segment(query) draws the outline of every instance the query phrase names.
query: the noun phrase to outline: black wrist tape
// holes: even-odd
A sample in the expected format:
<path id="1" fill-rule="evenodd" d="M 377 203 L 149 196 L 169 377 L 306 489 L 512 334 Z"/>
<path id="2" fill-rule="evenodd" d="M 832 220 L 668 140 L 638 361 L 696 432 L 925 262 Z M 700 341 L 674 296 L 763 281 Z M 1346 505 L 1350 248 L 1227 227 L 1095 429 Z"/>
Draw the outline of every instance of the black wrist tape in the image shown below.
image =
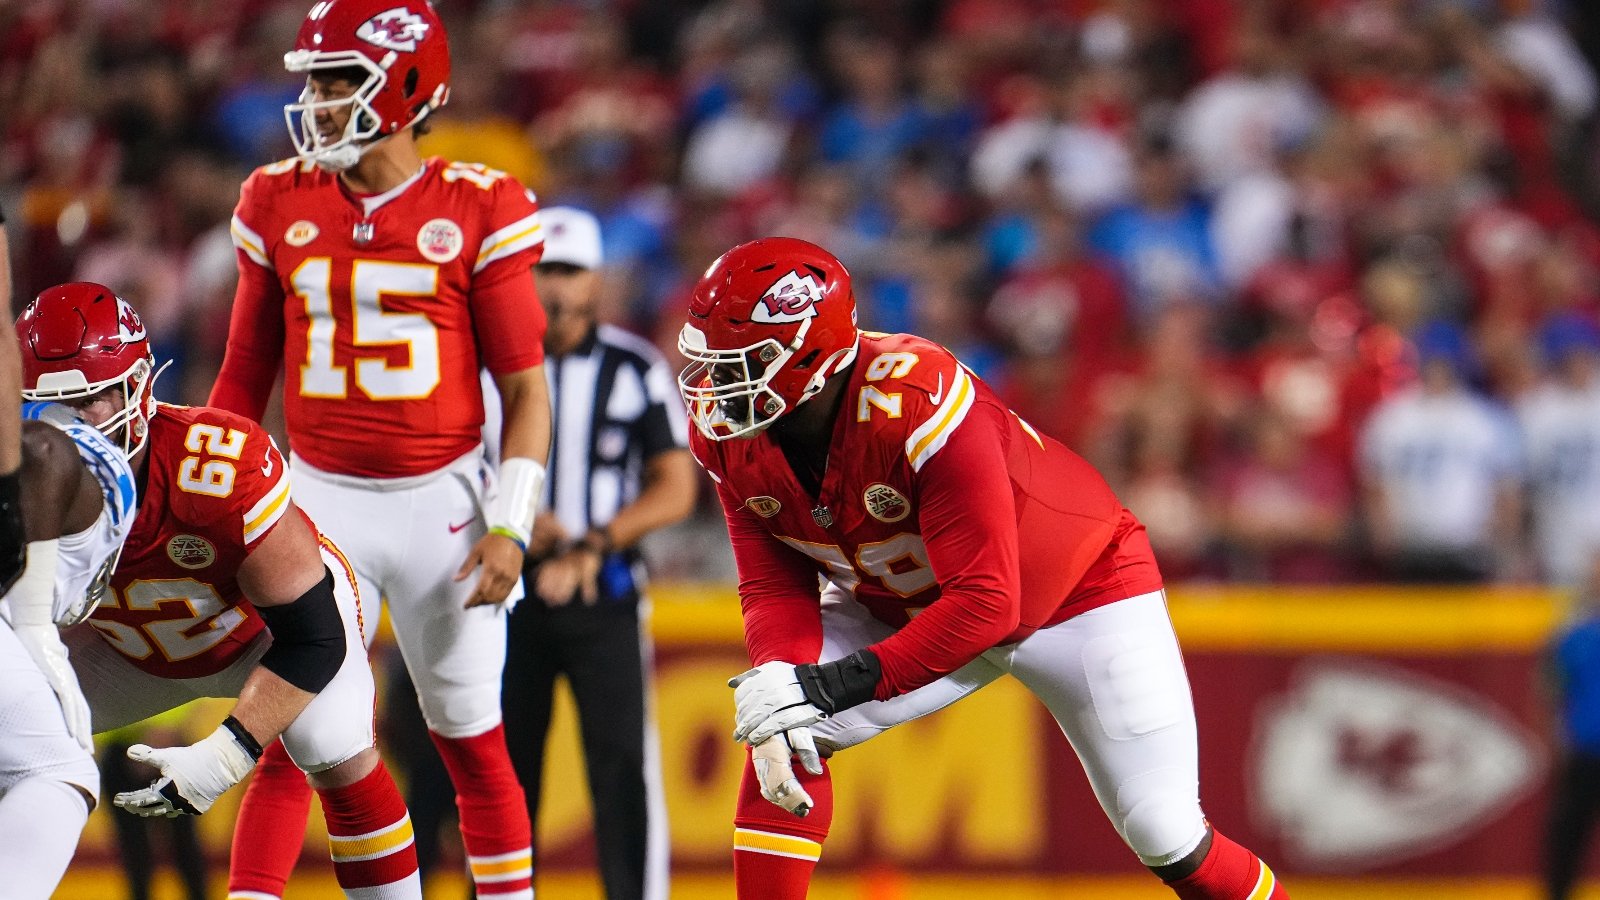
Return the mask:
<path id="1" fill-rule="evenodd" d="M 333 573 L 325 568 L 325 577 L 300 597 L 287 605 L 256 607 L 274 640 L 259 662 L 262 666 L 296 687 L 310 693 L 318 693 L 331 681 L 344 662 L 346 654 L 344 627 L 333 591 Z"/>
<path id="2" fill-rule="evenodd" d="M 874 699 L 876 688 L 881 678 L 881 664 L 875 654 L 866 648 L 851 655 L 829 663 L 800 665 L 795 667 L 797 677 L 807 701 L 831 715 Z"/>
<path id="3" fill-rule="evenodd" d="M 228 730 L 244 750 L 250 755 L 253 760 L 259 761 L 264 751 L 262 747 L 253 735 L 233 716 L 229 715 L 221 725 Z"/>
<path id="4" fill-rule="evenodd" d="M 23 572 L 26 564 L 26 537 L 21 504 L 21 482 L 20 469 L 0 477 L 0 597 L 8 592 Z"/>

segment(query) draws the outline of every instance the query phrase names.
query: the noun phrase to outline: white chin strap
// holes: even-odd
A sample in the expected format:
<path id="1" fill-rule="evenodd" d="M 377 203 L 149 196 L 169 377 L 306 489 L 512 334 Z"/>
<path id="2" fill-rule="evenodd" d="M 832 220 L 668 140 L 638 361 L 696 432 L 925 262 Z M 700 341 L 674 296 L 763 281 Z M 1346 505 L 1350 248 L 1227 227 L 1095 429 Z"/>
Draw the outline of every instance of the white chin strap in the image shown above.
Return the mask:
<path id="1" fill-rule="evenodd" d="M 345 144 L 327 150 L 314 152 L 310 156 L 315 165 L 324 171 L 335 174 L 343 172 L 355 166 L 362 157 L 364 148 L 354 144 Z"/>

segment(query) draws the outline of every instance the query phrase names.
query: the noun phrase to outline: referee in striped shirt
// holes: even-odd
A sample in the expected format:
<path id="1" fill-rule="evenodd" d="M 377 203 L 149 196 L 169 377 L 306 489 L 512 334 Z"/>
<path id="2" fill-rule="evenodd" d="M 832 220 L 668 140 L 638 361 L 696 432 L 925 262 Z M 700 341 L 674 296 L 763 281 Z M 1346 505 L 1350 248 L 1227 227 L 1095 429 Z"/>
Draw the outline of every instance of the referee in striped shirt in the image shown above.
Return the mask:
<path id="1" fill-rule="evenodd" d="M 687 423 L 672 373 L 654 345 L 623 330 L 596 322 L 602 246 L 598 222 L 589 212 L 555 206 L 539 213 L 546 240 L 534 278 L 549 320 L 545 348 L 554 426 L 545 509 L 536 522 L 524 578 L 527 596 L 508 618 L 508 648 L 502 699 L 507 744 L 526 795 L 530 819 L 536 822 L 555 679 L 565 673 L 576 701 L 592 799 L 600 870 L 607 900 L 652 900 L 667 897 L 667 829 L 648 686 L 651 653 L 641 619 L 642 568 L 636 544 L 646 533 L 681 520 L 692 511 L 697 491 L 695 468 L 687 446 Z"/>

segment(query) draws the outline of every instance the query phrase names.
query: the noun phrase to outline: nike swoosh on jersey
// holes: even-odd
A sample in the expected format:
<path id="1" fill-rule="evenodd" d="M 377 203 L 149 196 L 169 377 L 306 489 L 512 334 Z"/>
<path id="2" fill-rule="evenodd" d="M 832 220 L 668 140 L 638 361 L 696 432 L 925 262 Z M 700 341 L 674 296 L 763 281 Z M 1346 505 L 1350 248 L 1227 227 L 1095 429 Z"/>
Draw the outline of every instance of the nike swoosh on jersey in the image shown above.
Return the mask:
<path id="1" fill-rule="evenodd" d="M 272 456 L 269 455 L 266 460 L 266 464 L 261 469 L 262 473 L 264 477 L 270 477 L 275 467 L 275 461 Z"/>
<path id="2" fill-rule="evenodd" d="M 453 524 L 448 526 L 449 532 L 453 534 L 457 533 L 469 526 L 474 520 L 468 520 L 459 524 Z"/>
<path id="3" fill-rule="evenodd" d="M 941 403 L 944 395 L 943 375 L 941 371 L 939 375 L 938 386 L 936 392 L 931 392 L 929 396 L 932 403 L 936 406 Z"/>

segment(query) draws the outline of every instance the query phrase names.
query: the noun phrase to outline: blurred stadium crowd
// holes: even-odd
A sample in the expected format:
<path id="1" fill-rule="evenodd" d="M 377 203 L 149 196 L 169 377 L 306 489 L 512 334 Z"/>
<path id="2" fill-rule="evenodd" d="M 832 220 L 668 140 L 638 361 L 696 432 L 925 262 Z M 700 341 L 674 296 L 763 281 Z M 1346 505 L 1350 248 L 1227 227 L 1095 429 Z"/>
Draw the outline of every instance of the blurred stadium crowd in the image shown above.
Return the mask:
<path id="1" fill-rule="evenodd" d="M 852 269 L 865 328 L 918 333 L 949 345 L 1027 419 L 1095 461 L 1148 526 L 1169 577 L 1285 580 L 1580 580 L 1600 542 L 1600 150 L 1596 137 L 1600 5 L 1572 0 L 730 0 L 439 0 L 454 46 L 453 99 L 423 143 L 424 151 L 506 169 L 536 190 L 543 203 L 586 206 L 601 216 L 608 256 L 608 316 L 672 346 L 686 289 L 721 250 L 760 233 L 802 236 L 836 251 Z M 143 311 L 160 357 L 177 360 L 160 391 L 168 399 L 203 402 L 223 348 L 236 269 L 226 221 L 249 168 L 290 154 L 281 107 L 301 90 L 280 64 L 309 0 L 20 0 L 0 6 L 0 198 L 9 215 L 21 297 L 73 277 L 111 283 Z M 726 575 L 728 553 L 712 510 L 698 526 L 707 551 L 664 555 L 666 576 Z"/>

